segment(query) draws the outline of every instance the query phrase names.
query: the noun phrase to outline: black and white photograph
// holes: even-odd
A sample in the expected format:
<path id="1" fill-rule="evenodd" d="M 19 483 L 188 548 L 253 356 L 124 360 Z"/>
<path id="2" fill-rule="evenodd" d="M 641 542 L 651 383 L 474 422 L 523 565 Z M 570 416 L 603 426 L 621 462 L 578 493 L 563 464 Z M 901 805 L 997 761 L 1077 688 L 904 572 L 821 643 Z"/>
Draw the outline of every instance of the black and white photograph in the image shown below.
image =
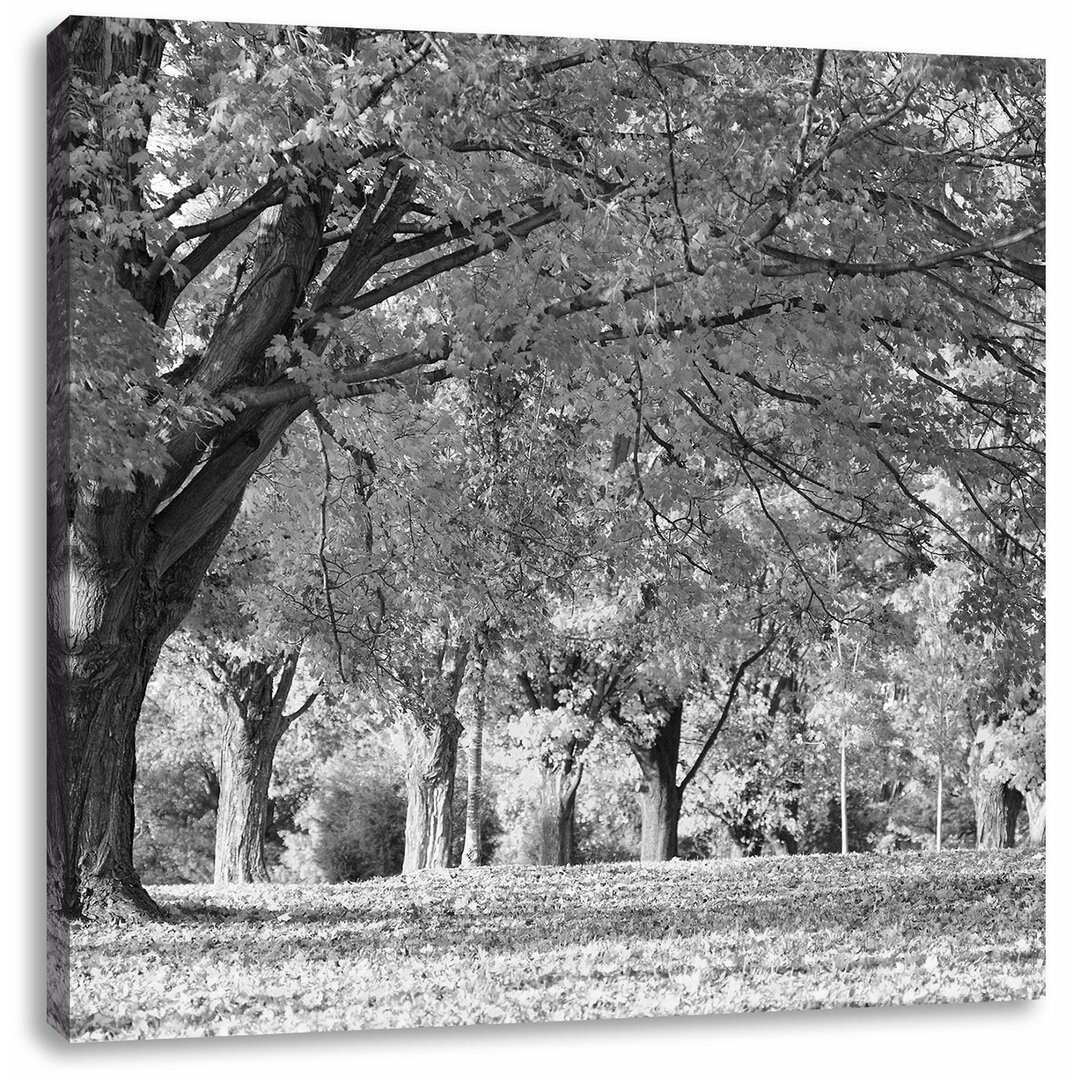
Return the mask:
<path id="1" fill-rule="evenodd" d="M 829 45 L 828 26 L 802 44 L 763 21 L 759 41 L 724 42 L 724 20 L 698 22 L 702 40 L 427 28 L 386 29 L 399 12 L 358 6 L 343 25 L 178 17 L 69 16 L 47 36 L 47 784 L 47 1023 L 72 1043 L 510 1025 L 1032 1001 L 1046 995 L 1046 61 L 1038 56 Z"/>

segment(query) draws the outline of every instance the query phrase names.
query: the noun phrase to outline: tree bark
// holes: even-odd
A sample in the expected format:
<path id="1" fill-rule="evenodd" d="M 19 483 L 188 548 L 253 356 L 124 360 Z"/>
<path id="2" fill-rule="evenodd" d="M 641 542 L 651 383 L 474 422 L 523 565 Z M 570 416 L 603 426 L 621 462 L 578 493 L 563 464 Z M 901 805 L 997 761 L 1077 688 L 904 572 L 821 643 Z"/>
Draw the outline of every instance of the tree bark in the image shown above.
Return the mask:
<path id="1" fill-rule="evenodd" d="M 1045 847 L 1045 821 L 1046 817 L 1045 786 L 1041 783 L 1038 788 L 1032 789 L 1025 793 L 1025 798 L 1028 815 L 1028 846 L 1033 847 Z"/>
<path id="2" fill-rule="evenodd" d="M 316 700 L 313 693 L 295 713 L 284 713 L 298 663 L 300 650 L 294 649 L 284 655 L 276 688 L 277 660 L 258 659 L 241 664 L 224 664 L 215 674 L 226 686 L 232 707 L 227 710 L 219 757 L 219 794 L 216 829 L 214 883 L 218 885 L 267 881 L 269 877 L 265 861 L 265 840 L 269 803 L 269 788 L 277 746 L 290 724 Z"/>
<path id="3" fill-rule="evenodd" d="M 1023 793 L 1006 783 L 1003 793 L 1005 824 L 1005 847 L 1010 849 L 1016 847 L 1016 827 L 1020 812 L 1024 807 L 1025 801 Z"/>
<path id="4" fill-rule="evenodd" d="M 229 716 L 223 734 L 219 763 L 220 791 L 217 815 L 214 874 L 215 885 L 269 881 L 265 861 L 264 838 L 266 828 L 268 792 L 277 740 L 259 721 L 261 717 L 253 717 L 255 723 L 249 723 L 238 711 Z"/>
<path id="5" fill-rule="evenodd" d="M 482 776 L 482 749 L 486 707 L 485 694 L 486 654 L 481 643 L 477 645 L 477 680 L 474 695 L 474 719 L 468 747 L 468 764 L 465 832 L 461 865 L 472 868 L 479 867 L 481 863 L 481 823 L 480 800 Z"/>
<path id="6" fill-rule="evenodd" d="M 93 507 L 84 508 L 70 533 L 71 545 L 67 579 L 54 584 L 67 594 L 68 633 L 63 652 L 68 685 L 67 728 L 67 895 L 70 914 L 158 915 L 158 908 L 139 883 L 132 857 L 134 818 L 135 731 L 146 688 L 163 643 L 188 611 L 204 574 L 232 522 L 239 503 L 238 499 L 216 526 L 159 580 L 137 556 L 141 545 L 136 514 L 129 498 L 106 493 Z M 132 560 L 128 544 L 136 549 Z"/>
<path id="7" fill-rule="evenodd" d="M 572 742 L 564 754 L 545 755 L 539 766 L 538 844 L 537 859 L 538 865 L 570 866 L 574 857 L 574 817 L 577 793 L 584 766 Z"/>
<path id="8" fill-rule="evenodd" d="M 640 763 L 642 770 L 641 805 L 642 821 L 640 849 L 640 861 L 645 862 L 669 861 L 678 855 L 678 828 L 682 798 L 678 786 L 668 780 L 665 769 L 660 762 Z"/>
<path id="9" fill-rule="evenodd" d="M 445 868 L 451 866 L 452 828 L 452 810 L 458 743 L 463 727 L 453 714 L 438 716 L 417 716 L 409 733 L 407 780 L 407 809 L 403 874 L 431 868 Z"/>
<path id="10" fill-rule="evenodd" d="M 47 90 L 49 121 L 47 188 L 49 235 L 47 261 L 47 473 L 46 569 L 47 615 L 46 750 L 47 840 L 46 887 L 46 1011 L 48 1022 L 66 1037 L 70 1027 L 70 980 L 68 912 L 72 910 L 68 794 L 70 757 L 67 736 L 70 699 L 70 680 L 66 643 L 70 629 L 67 580 L 69 558 L 68 521 L 71 508 L 70 473 L 70 435 L 71 261 L 64 214 L 69 168 L 66 148 L 70 137 L 65 106 L 72 73 L 66 31 L 61 27 L 47 38 Z"/>
<path id="11" fill-rule="evenodd" d="M 942 847 L 943 803 L 943 784 L 944 770 L 942 758 L 939 751 L 937 766 L 936 826 L 935 832 L 936 838 L 936 852 L 940 854 Z"/>
<path id="12" fill-rule="evenodd" d="M 987 767 L 992 763 L 992 750 L 988 752 L 986 740 L 977 737 L 972 746 L 969 756 L 969 790 L 975 812 L 976 824 L 976 847 L 980 850 L 994 850 L 1012 847 L 1015 843 L 1015 826 L 1019 811 L 1023 804 L 1023 796 L 1010 787 L 1006 781 L 993 775 L 987 776 Z"/>
<path id="13" fill-rule="evenodd" d="M 841 834 L 841 853 L 846 855 L 848 851 L 847 789 L 847 766 L 846 743 L 846 732 L 841 734 L 840 749 L 840 788 L 839 799 Z"/>
<path id="14" fill-rule="evenodd" d="M 641 769 L 642 779 L 639 788 L 642 820 L 640 846 L 640 858 L 642 862 L 666 861 L 676 857 L 678 852 L 678 825 L 683 795 L 677 780 L 683 709 L 682 699 L 666 704 L 663 711 L 663 723 L 657 728 L 653 741 L 647 745 L 631 742 L 631 749 Z"/>
<path id="15" fill-rule="evenodd" d="M 977 782 L 972 792 L 976 821 L 976 845 L 979 850 L 994 850 L 1006 847 L 1006 830 L 1004 792 L 1004 784 L 981 781 Z"/>

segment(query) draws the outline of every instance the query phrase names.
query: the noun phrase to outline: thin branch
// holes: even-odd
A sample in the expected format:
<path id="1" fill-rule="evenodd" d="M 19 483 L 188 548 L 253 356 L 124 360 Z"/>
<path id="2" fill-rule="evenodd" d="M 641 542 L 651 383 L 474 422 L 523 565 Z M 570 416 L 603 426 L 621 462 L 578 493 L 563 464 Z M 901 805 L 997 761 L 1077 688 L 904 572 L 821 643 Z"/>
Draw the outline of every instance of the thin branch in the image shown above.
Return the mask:
<path id="1" fill-rule="evenodd" d="M 152 213 L 152 220 L 159 223 L 174 213 L 192 199 L 205 191 L 209 185 L 211 179 L 207 176 L 190 184 L 179 190 L 170 197 Z"/>
<path id="2" fill-rule="evenodd" d="M 527 78 L 535 78 L 550 74 L 596 61 L 598 58 L 597 54 L 590 52 L 580 52 L 526 67 L 523 74 Z"/>
<path id="3" fill-rule="evenodd" d="M 885 277 L 928 270 L 940 265 L 1006 248 L 1022 242 L 1045 231 L 1045 219 L 1033 225 L 1001 238 L 976 243 L 912 261 L 881 261 L 864 263 L 841 261 L 828 257 L 821 257 L 788 250 L 772 245 L 761 245 L 761 251 L 792 266 L 764 265 L 759 272 L 766 277 L 791 277 L 820 272 L 832 275 L 853 277 L 859 275 Z"/>
<path id="4" fill-rule="evenodd" d="M 308 711 L 321 694 L 321 690 L 316 690 L 309 695 L 301 706 L 292 712 L 282 716 L 283 723 L 288 725 Z"/>
<path id="5" fill-rule="evenodd" d="M 800 136 L 795 155 L 796 166 L 799 171 L 804 168 L 806 151 L 813 121 L 814 107 L 821 83 L 823 75 L 827 51 L 823 49 L 816 54 L 815 69 L 809 90 Z"/>
<path id="6" fill-rule="evenodd" d="M 721 715 L 702 747 L 696 759 L 678 786 L 679 794 L 683 794 L 698 772 L 726 722 L 743 676 L 748 669 L 770 649 L 777 639 L 777 635 L 775 631 L 761 647 L 741 662 L 731 682 Z"/>

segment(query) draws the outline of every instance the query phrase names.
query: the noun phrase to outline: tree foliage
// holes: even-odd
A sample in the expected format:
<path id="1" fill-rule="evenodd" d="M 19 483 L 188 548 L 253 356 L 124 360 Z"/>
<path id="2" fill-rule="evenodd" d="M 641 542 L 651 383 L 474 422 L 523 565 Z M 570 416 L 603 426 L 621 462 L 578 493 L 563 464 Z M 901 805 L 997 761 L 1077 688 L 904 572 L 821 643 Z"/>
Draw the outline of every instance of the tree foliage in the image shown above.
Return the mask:
<path id="1" fill-rule="evenodd" d="M 398 688 L 404 707 L 451 716 L 473 632 L 490 624 L 518 638 L 563 611 L 645 600 L 598 660 L 654 684 L 727 650 L 739 634 L 679 625 L 678 612 L 758 609 L 755 635 L 797 622 L 813 640 L 858 640 L 873 628 L 867 575 L 902 576 L 959 561 L 973 577 L 957 618 L 1026 649 L 1023 679 L 1042 661 L 1045 82 L 1038 61 L 179 21 L 75 18 L 56 32 L 51 90 L 50 272 L 71 286 L 52 290 L 51 428 L 71 446 L 50 455 L 51 587 L 71 594 L 62 649 L 71 758 L 65 789 L 68 907 L 126 898 L 152 908 L 132 869 L 125 813 L 108 809 L 110 792 L 129 784 L 139 703 L 162 644 L 186 614 L 235 521 L 234 570 L 251 590 L 243 631 L 271 636 L 274 624 L 318 641 L 341 683 L 367 677 Z M 93 749 L 114 728 L 122 753 L 107 763 Z M 832 701 L 859 690 L 833 680 Z M 113 678 L 132 654 L 139 669 Z"/>

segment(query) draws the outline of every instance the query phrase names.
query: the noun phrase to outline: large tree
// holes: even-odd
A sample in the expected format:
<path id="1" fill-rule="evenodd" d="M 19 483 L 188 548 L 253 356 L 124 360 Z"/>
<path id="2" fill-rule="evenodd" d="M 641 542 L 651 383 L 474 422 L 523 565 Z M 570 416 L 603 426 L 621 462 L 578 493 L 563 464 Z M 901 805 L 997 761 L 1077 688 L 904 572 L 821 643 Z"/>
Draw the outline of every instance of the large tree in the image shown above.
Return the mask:
<path id="1" fill-rule="evenodd" d="M 717 456 L 736 450 L 766 516 L 765 477 L 790 485 L 843 522 L 890 521 L 901 504 L 910 536 L 929 523 L 938 547 L 973 548 L 968 535 L 939 513 L 924 478 L 933 466 L 947 474 L 1017 558 L 1039 562 L 1043 120 L 1041 67 L 1033 62 L 339 30 L 69 18 L 50 39 L 49 562 L 50 588 L 50 898 L 68 912 L 155 910 L 131 866 L 134 725 L 159 648 L 187 611 L 255 473 L 294 422 L 319 400 L 399 392 L 487 365 L 608 388 L 578 395 L 578 411 L 629 414 L 634 470 L 652 452 L 683 462 L 692 505 L 708 502 Z M 806 461 L 797 436 L 814 430 L 832 454 Z M 643 476 L 662 533 L 680 528 Z M 779 424 L 796 439 L 779 454 L 769 440 Z"/>

